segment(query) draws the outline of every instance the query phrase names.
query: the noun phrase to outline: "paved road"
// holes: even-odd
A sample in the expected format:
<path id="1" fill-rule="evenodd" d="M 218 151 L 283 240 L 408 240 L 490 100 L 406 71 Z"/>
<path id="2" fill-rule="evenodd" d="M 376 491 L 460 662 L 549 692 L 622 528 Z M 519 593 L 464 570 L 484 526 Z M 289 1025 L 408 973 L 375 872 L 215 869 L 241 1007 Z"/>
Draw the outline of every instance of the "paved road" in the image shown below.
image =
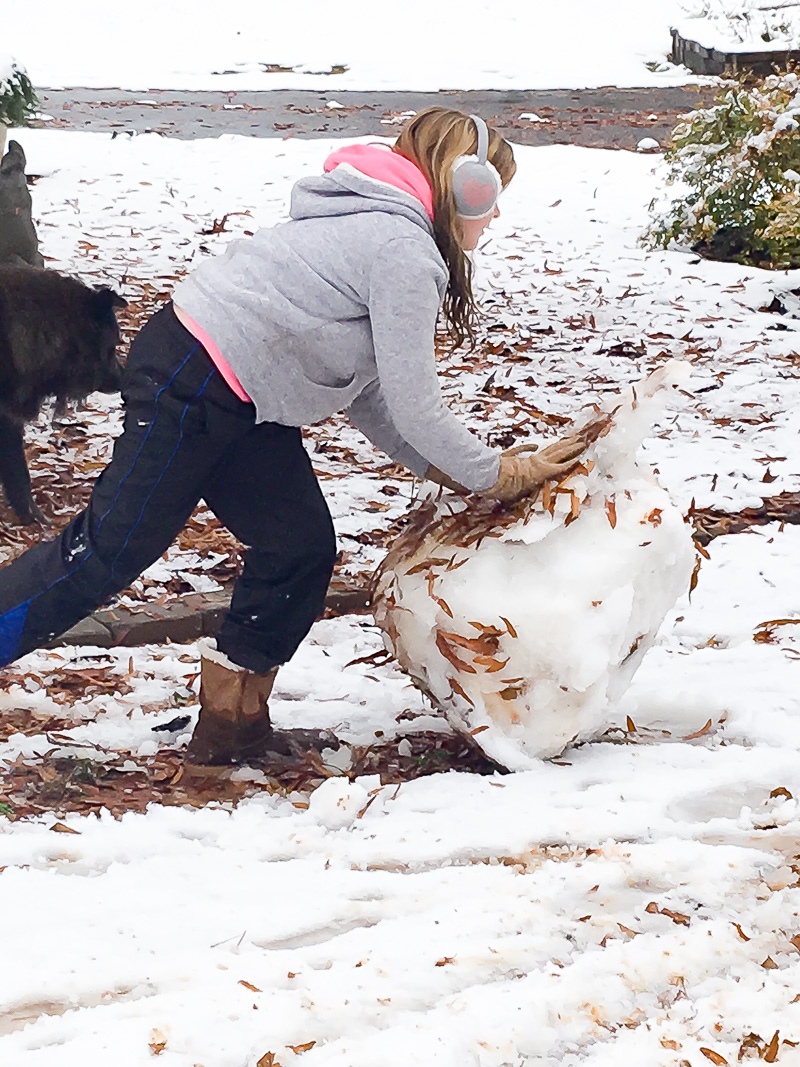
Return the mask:
<path id="1" fill-rule="evenodd" d="M 518 143 L 542 145 L 560 143 L 633 149 L 644 136 L 664 142 L 680 114 L 712 102 L 713 89 L 690 86 L 659 89 L 619 89 L 524 91 L 444 91 L 439 93 L 331 91 L 329 95 L 316 91 L 206 92 L 91 90 L 41 90 L 42 110 L 51 120 L 33 124 L 51 128 L 102 131 L 154 132 L 186 139 L 218 136 L 225 133 L 264 137 L 317 137 L 390 135 L 398 129 L 403 112 L 416 111 L 437 103 L 481 114 Z M 533 121 L 520 115 L 536 115 L 541 121 Z"/>

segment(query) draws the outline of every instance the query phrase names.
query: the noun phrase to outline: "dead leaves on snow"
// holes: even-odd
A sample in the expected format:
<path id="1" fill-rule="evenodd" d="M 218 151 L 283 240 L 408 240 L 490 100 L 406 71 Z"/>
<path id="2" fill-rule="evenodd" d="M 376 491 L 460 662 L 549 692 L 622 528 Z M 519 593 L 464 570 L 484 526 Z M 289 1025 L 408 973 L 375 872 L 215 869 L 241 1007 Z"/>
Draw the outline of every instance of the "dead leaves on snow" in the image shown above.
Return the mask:
<path id="1" fill-rule="evenodd" d="M 275 1053 L 268 1051 L 257 1062 L 257 1067 L 283 1067 L 278 1060 Z M 315 1040 L 301 1044 L 284 1046 L 295 1054 L 298 1055 L 311 1050 L 317 1043 Z"/>
<path id="2" fill-rule="evenodd" d="M 646 906 L 645 911 L 650 914 L 660 914 L 665 916 L 677 925 L 682 925 L 689 926 L 691 921 L 688 915 L 666 908 L 659 908 L 655 901 L 652 901 Z"/>

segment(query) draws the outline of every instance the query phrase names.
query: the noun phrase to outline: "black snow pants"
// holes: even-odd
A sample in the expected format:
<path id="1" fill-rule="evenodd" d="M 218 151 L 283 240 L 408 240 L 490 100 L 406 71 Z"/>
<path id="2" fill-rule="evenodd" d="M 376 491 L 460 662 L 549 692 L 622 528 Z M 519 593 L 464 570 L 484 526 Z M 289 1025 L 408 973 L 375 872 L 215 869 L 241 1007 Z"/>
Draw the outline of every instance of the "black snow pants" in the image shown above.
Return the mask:
<path id="1" fill-rule="evenodd" d="M 125 408 L 124 431 L 115 443 L 112 460 L 95 483 L 89 504 L 54 541 L 38 544 L 0 570 L 0 667 L 59 635 L 123 589 L 168 548 L 202 498 L 217 517 L 247 546 L 243 571 L 235 586 L 231 605 L 218 638 L 218 647 L 239 665 L 262 674 L 290 658 L 322 610 L 337 550 L 330 515 L 302 442 L 300 429 L 272 423 L 256 424 L 254 405 L 237 399 L 197 340 L 183 327 L 168 304 L 144 326 L 131 347 L 123 382 Z"/>

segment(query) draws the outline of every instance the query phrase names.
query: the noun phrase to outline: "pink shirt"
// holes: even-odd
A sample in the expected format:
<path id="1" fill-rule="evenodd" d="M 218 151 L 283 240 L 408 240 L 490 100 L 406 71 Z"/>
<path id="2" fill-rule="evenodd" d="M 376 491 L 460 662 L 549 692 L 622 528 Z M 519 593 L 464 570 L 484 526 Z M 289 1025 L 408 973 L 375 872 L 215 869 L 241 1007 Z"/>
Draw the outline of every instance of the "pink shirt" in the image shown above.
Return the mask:
<path id="1" fill-rule="evenodd" d="M 205 330 L 200 326 L 181 308 L 173 304 L 173 309 L 176 317 L 189 332 L 203 347 L 227 384 L 238 398 L 245 402 L 252 402 L 228 363 Z"/>

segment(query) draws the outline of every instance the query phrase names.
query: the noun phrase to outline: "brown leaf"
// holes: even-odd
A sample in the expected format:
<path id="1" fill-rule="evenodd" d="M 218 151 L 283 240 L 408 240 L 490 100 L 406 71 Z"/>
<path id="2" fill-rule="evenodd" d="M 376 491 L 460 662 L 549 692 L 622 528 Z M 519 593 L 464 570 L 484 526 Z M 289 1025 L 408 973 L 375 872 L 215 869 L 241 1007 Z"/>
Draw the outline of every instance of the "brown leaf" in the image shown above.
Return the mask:
<path id="1" fill-rule="evenodd" d="M 609 522 L 612 528 L 615 528 L 617 520 L 615 500 L 611 499 L 606 499 L 605 506 Z"/>
<path id="2" fill-rule="evenodd" d="M 578 518 L 580 513 L 580 504 L 577 495 L 574 491 L 571 491 L 571 506 L 569 518 L 570 520 L 574 520 Z"/>
<path id="3" fill-rule="evenodd" d="M 299 1054 L 309 1050 L 316 1045 L 316 1041 L 311 1041 L 306 1043 L 295 1046 L 290 1045 L 286 1046 L 291 1049 L 295 1054 Z"/>
<path id="4" fill-rule="evenodd" d="M 710 1049 L 701 1046 L 700 1050 L 703 1055 L 718 1067 L 727 1067 L 728 1061 L 718 1053 Z"/>
<path id="5" fill-rule="evenodd" d="M 434 600 L 450 618 L 454 618 L 453 613 L 446 601 L 442 598 L 438 596 L 432 595 Z"/>
<path id="6" fill-rule="evenodd" d="M 158 1029 L 154 1029 L 151 1033 L 150 1037 L 149 1046 L 151 1053 L 155 1056 L 160 1055 L 166 1047 L 167 1043 L 167 1038 Z"/>
<path id="7" fill-rule="evenodd" d="M 444 957 L 436 962 L 435 967 L 441 967 L 454 963 L 454 957 Z"/>
<path id="8" fill-rule="evenodd" d="M 500 616 L 502 622 L 505 624 L 507 631 L 512 638 L 518 638 L 518 634 L 516 630 L 509 620 L 502 616 Z"/>
<path id="9" fill-rule="evenodd" d="M 690 923 L 690 917 L 682 913 L 679 913 L 666 908 L 661 910 L 661 914 L 662 914 L 668 917 L 677 925 L 684 925 L 688 926 Z"/>
<path id="10" fill-rule="evenodd" d="M 669 1039 L 663 1039 L 659 1040 L 662 1047 L 676 1051 L 679 1050 L 680 1046 L 676 1041 Z"/>
<path id="11" fill-rule="evenodd" d="M 646 912 L 652 914 L 659 914 L 660 912 L 658 906 L 654 900 L 648 903 L 645 909 Z"/>
<path id="12" fill-rule="evenodd" d="M 80 832 L 60 822 L 55 822 L 50 828 L 51 832 L 74 834 L 80 834 Z"/>
<path id="13" fill-rule="evenodd" d="M 239 980 L 239 984 L 252 991 L 257 992 L 261 992 L 262 990 L 250 983 L 244 980 Z"/>
<path id="14" fill-rule="evenodd" d="M 750 941 L 750 937 L 743 932 L 742 928 L 739 924 L 734 922 L 732 924 L 735 928 L 741 939 L 746 942 Z"/>
<path id="15" fill-rule="evenodd" d="M 450 681 L 451 691 L 457 693 L 468 703 L 473 707 L 475 706 L 473 701 L 460 684 L 456 680 L 451 678 Z"/>
<path id="16" fill-rule="evenodd" d="M 275 1054 L 271 1052 L 266 1052 L 257 1062 L 256 1067 L 281 1067 L 280 1063 L 275 1058 Z"/>
<path id="17" fill-rule="evenodd" d="M 507 664 L 509 660 L 501 661 L 494 657 L 479 655 L 475 655 L 475 662 L 485 667 L 487 673 L 494 673 L 503 669 Z"/>
<path id="18" fill-rule="evenodd" d="M 636 725 L 630 716 L 627 716 L 626 721 L 627 732 L 632 733 L 636 733 L 637 731 Z"/>
<path id="19" fill-rule="evenodd" d="M 793 799 L 793 795 L 784 787 L 779 787 L 772 790 L 769 794 L 770 798 L 775 798 L 779 796 L 784 796 L 788 799 Z"/>
<path id="20" fill-rule="evenodd" d="M 469 731 L 469 736 L 474 736 L 490 728 L 486 724 L 476 727 Z"/>
<path id="21" fill-rule="evenodd" d="M 778 969 L 778 966 L 769 955 L 761 965 L 764 969 Z"/>
<path id="22" fill-rule="evenodd" d="M 712 729 L 712 721 L 710 718 L 700 729 L 684 737 L 683 740 L 689 740 L 698 738 L 707 734 Z"/>
<path id="23" fill-rule="evenodd" d="M 474 653 L 479 653 L 483 655 L 490 655 L 495 651 L 497 644 L 497 640 L 484 634 L 476 638 L 468 638 L 454 632 L 440 631 L 445 639 L 452 644 L 465 648 Z"/>
<path id="24" fill-rule="evenodd" d="M 441 653 L 459 672 L 477 674 L 476 668 L 465 661 L 460 659 L 455 653 L 444 636 L 441 632 L 437 632 L 435 640 L 437 647 Z"/>
<path id="25" fill-rule="evenodd" d="M 776 1061 L 778 1057 L 779 1045 L 779 1031 L 776 1031 L 766 1049 L 764 1057 L 764 1061 L 768 1063 L 772 1063 Z"/>
<path id="26" fill-rule="evenodd" d="M 498 637 L 502 636 L 503 631 L 493 626 L 489 626 L 476 622 L 469 622 L 469 625 L 475 628 L 486 635 Z"/>

